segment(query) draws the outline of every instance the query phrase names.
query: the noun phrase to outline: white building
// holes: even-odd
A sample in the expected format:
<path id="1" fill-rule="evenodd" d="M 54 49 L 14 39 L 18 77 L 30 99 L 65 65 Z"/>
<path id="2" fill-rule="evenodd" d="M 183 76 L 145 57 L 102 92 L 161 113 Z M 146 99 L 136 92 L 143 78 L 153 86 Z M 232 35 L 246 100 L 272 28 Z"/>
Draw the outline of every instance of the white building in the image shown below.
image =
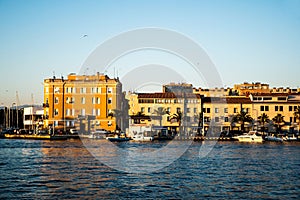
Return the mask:
<path id="1" fill-rule="evenodd" d="M 30 130 L 34 130 L 35 129 L 43 126 L 43 116 L 44 112 L 43 107 L 39 106 L 31 106 L 29 107 L 25 107 L 24 110 L 24 116 L 23 120 L 24 124 L 24 129 Z"/>

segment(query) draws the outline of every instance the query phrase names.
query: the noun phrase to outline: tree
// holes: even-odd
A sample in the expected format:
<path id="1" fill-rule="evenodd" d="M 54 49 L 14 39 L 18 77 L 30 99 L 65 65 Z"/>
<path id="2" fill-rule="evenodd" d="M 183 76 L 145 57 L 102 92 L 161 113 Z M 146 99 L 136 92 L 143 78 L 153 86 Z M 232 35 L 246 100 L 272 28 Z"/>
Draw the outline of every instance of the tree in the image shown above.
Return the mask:
<path id="1" fill-rule="evenodd" d="M 294 117 L 297 119 L 298 123 L 298 132 L 300 129 L 300 106 L 297 106 L 294 112 Z"/>
<path id="2" fill-rule="evenodd" d="M 268 124 L 270 120 L 268 115 L 264 113 L 262 115 L 258 117 L 258 121 L 262 126 L 263 134 L 265 131 L 265 125 L 267 122 Z"/>
<path id="3" fill-rule="evenodd" d="M 170 120 L 174 120 L 175 119 L 178 123 L 179 128 L 179 132 L 181 132 L 181 124 L 183 115 L 181 111 L 177 111 L 177 113 L 176 113 L 172 115 L 171 114 Z"/>
<path id="4" fill-rule="evenodd" d="M 276 128 L 276 132 L 279 133 L 281 131 L 281 127 L 283 126 L 285 121 L 284 120 L 284 116 L 282 116 L 282 115 L 278 113 L 272 120 L 275 124 Z"/>
<path id="5" fill-rule="evenodd" d="M 166 109 L 162 107 L 158 107 L 158 108 L 154 110 L 154 114 L 155 114 L 160 117 L 160 126 L 162 126 L 162 116 L 166 114 L 170 114 L 169 113 Z"/>
<path id="6" fill-rule="evenodd" d="M 253 122 L 253 118 L 246 112 L 242 110 L 241 112 L 236 115 L 233 116 L 232 121 L 233 122 L 240 123 L 241 125 L 241 129 L 244 133 L 245 129 L 245 124 L 246 122 L 250 123 Z"/>

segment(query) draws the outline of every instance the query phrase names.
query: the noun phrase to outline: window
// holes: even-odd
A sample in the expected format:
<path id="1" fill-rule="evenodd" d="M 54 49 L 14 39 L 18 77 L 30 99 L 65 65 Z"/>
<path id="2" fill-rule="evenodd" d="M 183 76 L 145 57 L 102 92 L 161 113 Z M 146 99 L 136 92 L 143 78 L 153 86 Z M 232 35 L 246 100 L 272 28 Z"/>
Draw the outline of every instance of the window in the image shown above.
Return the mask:
<path id="1" fill-rule="evenodd" d="M 171 113 L 169 112 L 171 112 L 171 108 L 169 106 L 167 109 L 167 112 Z"/>
<path id="2" fill-rule="evenodd" d="M 55 109 L 54 111 L 54 115 L 57 116 L 59 114 L 58 109 Z"/>
<path id="3" fill-rule="evenodd" d="M 45 89 L 46 94 L 47 93 L 49 93 L 49 88 L 47 86 Z"/>
<path id="4" fill-rule="evenodd" d="M 85 109 L 81 109 L 81 115 L 84 116 L 85 116 Z"/>
<path id="5" fill-rule="evenodd" d="M 283 109 L 283 106 L 275 106 L 275 111 L 281 111 L 282 113 Z"/>
<path id="6" fill-rule="evenodd" d="M 92 109 L 92 115 L 95 116 L 96 114 L 96 109 Z"/>
<path id="7" fill-rule="evenodd" d="M 112 98 L 108 98 L 108 104 L 111 104 L 112 102 Z"/>
<path id="8" fill-rule="evenodd" d="M 107 93 L 112 93 L 112 88 L 107 88 Z"/>
<path id="9" fill-rule="evenodd" d="M 151 114 L 151 108 L 149 106 L 147 110 L 149 114 L 150 112 Z"/>
<path id="10" fill-rule="evenodd" d="M 75 109 L 72 109 L 72 111 L 71 115 L 74 116 L 75 116 Z"/>
<path id="11" fill-rule="evenodd" d="M 210 117 L 204 117 L 204 122 L 210 122 Z"/>
<path id="12" fill-rule="evenodd" d="M 59 93 L 60 92 L 60 88 L 59 87 L 55 87 L 54 89 L 54 93 Z"/>
<path id="13" fill-rule="evenodd" d="M 96 102 L 95 97 L 92 97 L 92 104 L 96 104 Z"/>
<path id="14" fill-rule="evenodd" d="M 219 117 L 215 117 L 215 122 L 219 122 Z"/>
<path id="15" fill-rule="evenodd" d="M 187 113 L 190 113 L 190 108 L 187 108 Z"/>
<path id="16" fill-rule="evenodd" d="M 197 108 L 194 108 L 194 113 L 197 113 Z"/>
<path id="17" fill-rule="evenodd" d="M 229 118 L 228 117 L 224 117 L 224 122 L 229 122 Z"/>
<path id="18" fill-rule="evenodd" d="M 70 109 L 66 109 L 66 116 L 69 116 L 70 114 Z"/>
<path id="19" fill-rule="evenodd" d="M 141 113 L 144 113 L 145 112 L 145 108 L 143 107 L 141 107 Z"/>
<path id="20" fill-rule="evenodd" d="M 187 116 L 186 119 L 187 122 L 190 122 L 190 116 Z"/>
<path id="21" fill-rule="evenodd" d="M 236 107 L 235 109 L 234 107 L 234 113 L 237 113 L 238 112 Z"/>
<path id="22" fill-rule="evenodd" d="M 290 121 L 292 124 L 293 120 L 293 117 L 290 117 Z"/>
<path id="23" fill-rule="evenodd" d="M 219 113 L 219 108 L 215 108 L 215 113 Z"/>
<path id="24" fill-rule="evenodd" d="M 289 110 L 290 112 L 293 111 L 293 107 L 291 106 L 289 106 Z"/>
<path id="25" fill-rule="evenodd" d="M 80 88 L 80 92 L 81 94 L 85 94 L 86 92 L 86 88 Z"/>
<path id="26" fill-rule="evenodd" d="M 59 98 L 57 97 L 55 97 L 55 104 L 58 104 L 59 102 Z"/>
<path id="27" fill-rule="evenodd" d="M 84 104 L 85 104 L 85 97 L 82 97 L 81 99 L 81 103 Z"/>
<path id="28" fill-rule="evenodd" d="M 181 112 L 181 109 L 178 107 L 177 106 L 176 112 L 179 113 Z"/>
<path id="29" fill-rule="evenodd" d="M 228 108 L 224 108 L 224 113 L 228 113 Z"/>
<path id="30" fill-rule="evenodd" d="M 206 109 L 207 113 L 210 113 L 210 108 L 208 108 Z"/>
<path id="31" fill-rule="evenodd" d="M 261 106 L 260 111 L 269 111 L 269 106 Z M 248 109 L 249 109 L 249 108 L 248 107 Z"/>
<path id="32" fill-rule="evenodd" d="M 96 115 L 99 116 L 100 116 L 100 109 L 97 109 L 96 111 Z"/>

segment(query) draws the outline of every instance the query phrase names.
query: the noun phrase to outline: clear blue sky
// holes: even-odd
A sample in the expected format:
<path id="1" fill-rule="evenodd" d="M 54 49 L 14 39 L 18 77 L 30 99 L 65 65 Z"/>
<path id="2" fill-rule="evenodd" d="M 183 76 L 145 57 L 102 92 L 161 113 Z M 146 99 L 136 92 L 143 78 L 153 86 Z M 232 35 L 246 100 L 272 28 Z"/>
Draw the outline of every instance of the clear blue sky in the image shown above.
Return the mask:
<path id="1" fill-rule="evenodd" d="M 0 103 L 6 105 L 16 102 L 15 94 L 18 90 L 20 104 L 31 103 L 31 94 L 34 93 L 34 103 L 42 103 L 43 93 L 43 79 L 52 76 L 54 70 L 57 77 L 61 75 L 65 76 L 71 72 L 78 72 L 81 65 L 92 50 L 105 40 L 122 32 L 141 27 L 157 27 L 175 30 L 192 38 L 204 48 L 215 64 L 226 86 L 231 86 L 235 83 L 258 81 L 268 83 L 272 86 L 299 87 L 300 83 L 300 1 L 286 0 L 279 1 L 273 0 L 243 0 L 196 1 L 183 0 L 179 1 L 171 0 L 132 1 L 128 0 L 118 1 L 109 0 L 105 1 L 63 0 L 54 0 L 30 1 L 0 0 L 0 23 L 1 29 L 0 46 L 0 64 L 1 68 L 0 91 Z M 82 37 L 85 33 L 89 37 Z"/>

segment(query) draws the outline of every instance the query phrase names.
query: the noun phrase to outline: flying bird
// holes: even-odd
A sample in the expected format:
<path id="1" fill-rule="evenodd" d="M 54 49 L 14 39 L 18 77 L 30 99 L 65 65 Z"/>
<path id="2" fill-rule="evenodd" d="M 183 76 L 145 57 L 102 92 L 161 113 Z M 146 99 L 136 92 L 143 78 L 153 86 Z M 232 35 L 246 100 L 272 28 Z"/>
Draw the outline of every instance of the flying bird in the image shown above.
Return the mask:
<path id="1" fill-rule="evenodd" d="M 88 35 L 86 34 L 84 35 L 82 36 L 84 37 L 88 37 Z"/>

